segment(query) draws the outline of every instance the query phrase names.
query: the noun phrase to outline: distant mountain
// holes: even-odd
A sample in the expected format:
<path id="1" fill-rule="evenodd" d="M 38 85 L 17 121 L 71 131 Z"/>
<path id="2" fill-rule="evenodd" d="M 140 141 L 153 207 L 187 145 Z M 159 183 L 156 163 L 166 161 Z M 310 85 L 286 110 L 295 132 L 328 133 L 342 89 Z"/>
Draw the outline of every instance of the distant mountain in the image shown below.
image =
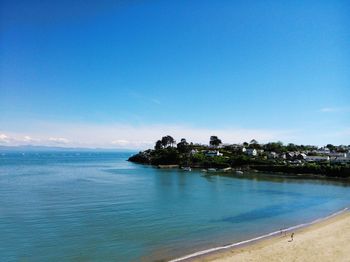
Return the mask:
<path id="1" fill-rule="evenodd" d="M 95 151 L 104 152 L 134 152 L 138 150 L 126 149 L 122 149 L 114 148 L 116 149 L 106 148 L 81 148 L 75 147 L 77 148 L 67 147 L 63 147 L 43 146 L 23 145 L 21 146 L 1 146 L 0 144 L 0 152 L 7 152 L 11 151 L 14 152 L 27 152 L 36 151 L 34 152 L 43 151 L 56 151 L 54 152 L 62 151 L 66 151 L 93 152 L 97 152 Z"/>

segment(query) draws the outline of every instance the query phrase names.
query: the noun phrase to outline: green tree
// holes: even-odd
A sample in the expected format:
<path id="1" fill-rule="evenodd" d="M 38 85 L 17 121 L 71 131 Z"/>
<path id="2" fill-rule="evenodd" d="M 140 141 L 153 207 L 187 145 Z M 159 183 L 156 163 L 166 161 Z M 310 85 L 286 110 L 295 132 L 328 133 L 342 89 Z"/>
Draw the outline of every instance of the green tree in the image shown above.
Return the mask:
<path id="1" fill-rule="evenodd" d="M 261 145 L 256 141 L 258 140 L 252 139 L 250 142 L 250 143 L 249 147 L 252 148 L 257 149 L 261 149 Z"/>
<path id="2" fill-rule="evenodd" d="M 154 150 L 159 150 L 163 148 L 163 145 L 161 140 L 158 140 L 156 143 L 154 148 L 156 149 Z"/>
<path id="3" fill-rule="evenodd" d="M 168 147 L 169 146 L 173 146 L 173 145 L 175 142 L 174 138 L 169 135 L 162 137 L 161 142 L 164 148 Z"/>
<path id="4" fill-rule="evenodd" d="M 222 141 L 216 136 L 211 136 L 210 139 L 209 143 L 211 146 L 215 146 L 216 147 L 220 145 L 221 143 L 222 145 Z"/>
<path id="5" fill-rule="evenodd" d="M 177 148 L 180 153 L 187 153 L 191 150 L 190 149 L 188 142 L 187 143 L 186 139 L 182 138 L 180 142 L 177 144 Z"/>
<path id="6" fill-rule="evenodd" d="M 263 148 L 267 151 L 280 153 L 285 151 L 283 145 L 283 143 L 279 141 L 280 142 L 271 142 L 264 145 Z"/>
<path id="7" fill-rule="evenodd" d="M 298 150 L 298 146 L 292 143 L 289 143 L 286 148 L 287 148 L 288 151 L 297 151 Z"/>
<path id="8" fill-rule="evenodd" d="M 334 151 L 335 147 L 335 146 L 331 144 L 327 144 L 327 146 L 326 146 L 330 151 Z"/>

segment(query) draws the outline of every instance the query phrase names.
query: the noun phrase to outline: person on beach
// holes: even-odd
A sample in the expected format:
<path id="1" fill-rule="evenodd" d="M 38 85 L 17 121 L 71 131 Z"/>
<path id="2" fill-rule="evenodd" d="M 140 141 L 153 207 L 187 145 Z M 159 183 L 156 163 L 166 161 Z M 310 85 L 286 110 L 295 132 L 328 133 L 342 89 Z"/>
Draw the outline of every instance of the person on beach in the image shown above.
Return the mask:
<path id="1" fill-rule="evenodd" d="M 294 238 L 294 233 L 292 233 L 291 235 L 291 239 L 287 242 L 292 242 Z"/>
<path id="2" fill-rule="evenodd" d="M 287 230 L 284 230 L 283 228 L 281 229 L 280 230 L 280 235 L 283 235 L 283 232 L 285 237 L 287 233 Z"/>

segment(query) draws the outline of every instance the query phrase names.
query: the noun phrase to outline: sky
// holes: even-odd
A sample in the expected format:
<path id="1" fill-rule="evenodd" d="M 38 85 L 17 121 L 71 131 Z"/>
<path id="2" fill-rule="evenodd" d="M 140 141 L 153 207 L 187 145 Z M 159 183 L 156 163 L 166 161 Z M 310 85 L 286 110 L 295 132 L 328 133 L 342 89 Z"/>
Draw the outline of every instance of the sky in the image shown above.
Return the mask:
<path id="1" fill-rule="evenodd" d="M 158 138 L 171 134 L 177 141 L 184 137 L 193 142 L 208 143 L 210 135 L 217 135 L 226 143 L 238 143 L 255 139 L 260 142 L 278 141 L 302 144 L 350 144 L 350 1 L 205 1 L 134 1 L 82 0 L 38 1 L 0 0 L 0 145 L 39 145 L 75 147 L 127 148 L 140 149 L 151 147 Z"/>

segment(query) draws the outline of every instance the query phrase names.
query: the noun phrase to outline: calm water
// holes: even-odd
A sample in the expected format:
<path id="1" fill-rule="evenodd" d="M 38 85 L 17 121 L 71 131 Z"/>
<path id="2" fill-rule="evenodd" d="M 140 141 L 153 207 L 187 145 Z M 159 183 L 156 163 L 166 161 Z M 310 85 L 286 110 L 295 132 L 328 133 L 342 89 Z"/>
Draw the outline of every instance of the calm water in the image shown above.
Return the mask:
<path id="1" fill-rule="evenodd" d="M 125 161 L 131 153 L 79 153 L 73 152 L 41 153 L 0 153 L 0 252 L 2 261 L 149 261 L 167 259 L 183 255 L 194 251 L 245 239 L 282 228 L 313 220 L 348 206 L 350 202 L 350 188 L 344 183 L 267 177 L 261 178 L 235 178 L 214 176 L 206 177 L 200 172 L 192 172 L 188 173 L 175 170 L 162 170 L 130 163 Z"/>

